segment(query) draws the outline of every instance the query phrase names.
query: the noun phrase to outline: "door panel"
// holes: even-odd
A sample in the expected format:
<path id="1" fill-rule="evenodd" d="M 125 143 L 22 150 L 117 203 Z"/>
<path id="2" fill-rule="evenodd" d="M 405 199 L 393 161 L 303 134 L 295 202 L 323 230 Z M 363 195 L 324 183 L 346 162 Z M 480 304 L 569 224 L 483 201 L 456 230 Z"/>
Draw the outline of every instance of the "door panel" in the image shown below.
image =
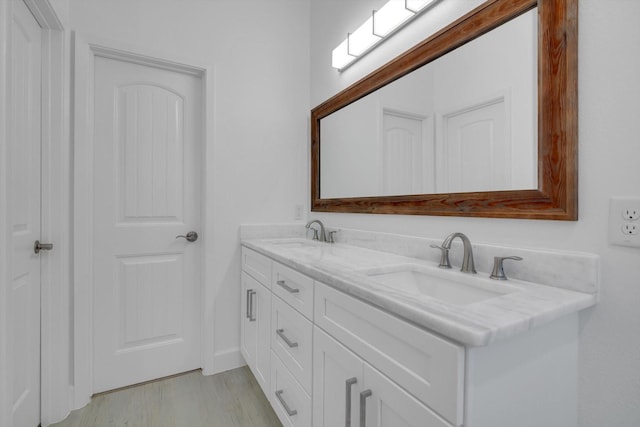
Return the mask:
<path id="1" fill-rule="evenodd" d="M 173 339 L 179 340 L 181 336 L 181 323 L 180 318 L 181 308 L 183 304 L 182 293 L 179 288 L 182 274 L 182 255 L 169 255 L 148 257 L 144 256 L 119 258 L 117 310 L 121 312 L 119 330 L 119 352 L 125 352 L 156 344 L 161 344 Z M 146 315 L 140 316 L 141 312 Z"/>
<path id="2" fill-rule="evenodd" d="M 509 127 L 507 111 L 507 104 L 504 97 L 481 104 L 473 106 L 448 115 L 443 118 L 443 128 L 444 134 L 440 149 L 443 154 L 443 177 L 438 191 L 454 192 L 467 191 L 486 191 L 507 190 L 511 188 L 511 145 L 507 136 Z"/>
<path id="3" fill-rule="evenodd" d="M 12 377 L 12 414 L 14 427 L 36 427 L 40 421 L 40 258 L 33 251 L 34 241 L 40 238 L 40 231 L 41 103 L 41 29 L 22 1 L 11 1 L 11 7 L 10 74 L 9 126 L 10 132 L 9 145 L 10 159 L 10 204 L 8 208 L 12 231 L 12 282 L 8 290 L 10 312 L 9 323 L 11 327 L 9 339 L 9 371 Z"/>
<path id="4" fill-rule="evenodd" d="M 270 369 L 271 353 L 270 343 L 271 331 L 271 292 L 247 273 L 242 271 L 241 279 L 242 287 L 241 292 L 242 310 L 244 314 L 241 325 L 241 352 L 245 360 L 251 369 L 258 383 L 261 387 L 265 395 L 269 395 L 271 373 Z"/>
<path id="5" fill-rule="evenodd" d="M 365 362 L 364 367 L 364 378 L 365 388 L 373 392 L 366 400 L 366 426 L 371 427 L 451 427 L 451 425 L 385 376 Z"/>
<path id="6" fill-rule="evenodd" d="M 165 88 L 147 84 L 134 84 L 116 89 L 116 103 L 119 114 L 117 118 L 119 137 L 118 179 L 119 197 L 120 224 L 158 221 L 175 222 L 183 222 L 183 166 L 184 158 L 183 125 L 184 103 L 181 97 Z"/>
<path id="7" fill-rule="evenodd" d="M 241 346 L 241 352 L 246 362 L 252 369 L 255 373 L 255 366 L 257 346 L 257 319 L 254 315 L 254 308 L 252 305 L 255 300 L 253 293 L 262 285 L 246 273 L 242 271 L 241 278 L 241 304 L 244 315 L 241 326 L 241 335 L 242 339 Z"/>
<path id="8" fill-rule="evenodd" d="M 359 426 L 359 394 L 363 389 L 363 361 L 353 353 L 317 327 L 314 327 L 313 394 L 313 427 L 330 427 L 346 425 L 347 407 L 347 400 L 351 402 L 350 418 L 351 426 Z M 349 394 L 347 394 L 347 383 L 350 380 Z"/>
<path id="9" fill-rule="evenodd" d="M 388 195 L 419 194 L 430 193 L 434 191 L 434 150 L 432 134 L 429 130 L 431 120 L 426 117 L 418 117 L 390 111 L 383 111 L 383 151 L 382 155 L 383 163 L 383 194 Z"/>
<path id="10" fill-rule="evenodd" d="M 194 369 L 200 368 L 200 243 L 176 237 L 192 230 L 200 232 L 200 184 L 202 85 L 200 77 L 99 56 L 95 58 L 94 119 L 94 335 L 94 393 Z"/>
<path id="11" fill-rule="evenodd" d="M 256 283 L 255 289 L 256 293 L 253 297 L 253 315 L 256 319 L 256 351 L 255 374 L 256 379 L 265 393 L 268 395 L 270 383 L 270 373 L 271 350 L 270 346 L 271 330 L 271 292 L 263 286 Z"/>

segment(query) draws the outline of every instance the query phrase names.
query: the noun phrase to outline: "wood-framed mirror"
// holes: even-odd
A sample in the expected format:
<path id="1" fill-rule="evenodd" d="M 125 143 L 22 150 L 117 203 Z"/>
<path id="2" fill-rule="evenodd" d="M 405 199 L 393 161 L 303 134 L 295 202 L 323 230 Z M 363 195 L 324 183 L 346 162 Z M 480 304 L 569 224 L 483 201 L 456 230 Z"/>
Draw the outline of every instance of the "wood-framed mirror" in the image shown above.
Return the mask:
<path id="1" fill-rule="evenodd" d="M 577 16 L 578 0 L 489 0 L 472 11 L 318 106 L 311 111 L 311 210 L 322 212 L 429 215 L 562 220 L 577 220 L 578 212 L 577 181 L 578 109 L 577 62 Z M 505 189 L 485 191 L 450 191 L 415 194 L 374 195 L 336 196 L 323 191 L 322 171 L 331 158 L 325 154 L 325 165 L 321 165 L 322 139 L 322 122 L 337 112 L 407 75 L 527 13 L 537 14 L 537 107 L 537 124 L 533 118 L 533 133 L 537 135 L 533 183 L 530 189 Z"/>

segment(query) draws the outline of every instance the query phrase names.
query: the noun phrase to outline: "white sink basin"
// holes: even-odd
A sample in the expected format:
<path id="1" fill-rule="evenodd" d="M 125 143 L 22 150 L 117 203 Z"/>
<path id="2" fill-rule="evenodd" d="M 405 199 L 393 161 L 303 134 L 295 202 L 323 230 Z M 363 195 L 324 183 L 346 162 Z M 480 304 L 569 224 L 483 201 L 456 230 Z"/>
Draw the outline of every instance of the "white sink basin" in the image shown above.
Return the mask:
<path id="1" fill-rule="evenodd" d="M 518 288 L 486 278 L 449 270 L 443 270 L 415 265 L 407 265 L 371 270 L 365 273 L 371 280 L 400 292 L 413 296 L 434 298 L 449 303 L 459 305 L 465 305 L 504 295 L 518 290 Z"/>
<path id="2" fill-rule="evenodd" d="M 297 248 L 308 248 L 312 247 L 313 248 L 318 247 L 322 244 L 316 241 L 299 239 L 300 240 L 293 240 L 275 241 L 271 243 L 277 246 L 284 248 L 290 248 L 292 249 Z"/>

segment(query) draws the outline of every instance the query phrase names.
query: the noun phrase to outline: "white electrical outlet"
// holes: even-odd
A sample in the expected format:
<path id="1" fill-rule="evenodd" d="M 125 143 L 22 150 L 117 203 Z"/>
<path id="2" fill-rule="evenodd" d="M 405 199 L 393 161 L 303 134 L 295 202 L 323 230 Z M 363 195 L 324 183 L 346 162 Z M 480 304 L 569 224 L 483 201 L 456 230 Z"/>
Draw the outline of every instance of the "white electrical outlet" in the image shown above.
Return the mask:
<path id="1" fill-rule="evenodd" d="M 609 224 L 609 240 L 611 244 L 616 245 L 635 247 L 640 247 L 640 197 L 612 197 L 610 201 Z"/>
<path id="2" fill-rule="evenodd" d="M 630 222 L 622 226 L 622 230 L 623 234 L 628 235 L 637 235 L 640 230 L 640 226 L 634 222 Z"/>
<path id="3" fill-rule="evenodd" d="M 301 220 L 303 215 L 303 209 L 304 209 L 303 205 L 299 204 L 297 205 L 295 205 L 295 209 L 294 218 L 296 220 Z"/>
<path id="4" fill-rule="evenodd" d="M 640 209 L 631 207 L 628 207 L 624 209 L 623 208 L 622 215 L 625 220 L 631 221 L 638 220 L 640 217 Z"/>

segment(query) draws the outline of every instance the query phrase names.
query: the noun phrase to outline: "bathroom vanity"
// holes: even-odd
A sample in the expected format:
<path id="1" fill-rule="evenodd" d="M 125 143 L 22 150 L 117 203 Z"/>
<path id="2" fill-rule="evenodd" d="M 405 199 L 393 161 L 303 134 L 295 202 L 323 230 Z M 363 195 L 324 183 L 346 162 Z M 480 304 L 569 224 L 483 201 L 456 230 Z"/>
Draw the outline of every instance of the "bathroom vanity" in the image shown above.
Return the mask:
<path id="1" fill-rule="evenodd" d="M 241 352 L 284 426 L 365 426 L 568 427 L 577 425 L 578 312 L 597 303 L 598 258 L 587 254 L 564 254 L 474 244 L 478 275 L 459 273 L 461 246 L 452 247 L 452 270 L 437 269 L 438 252 L 428 247 L 434 240 L 343 230 L 337 244 L 320 243 L 300 237 L 268 237 L 245 226 L 242 242 L 242 303 Z M 503 255 L 521 255 L 526 261 L 506 267 L 515 279 L 497 281 L 488 279 L 492 255 Z M 515 278 L 534 278 L 538 283 Z M 565 264 L 560 274 L 556 264 Z"/>

